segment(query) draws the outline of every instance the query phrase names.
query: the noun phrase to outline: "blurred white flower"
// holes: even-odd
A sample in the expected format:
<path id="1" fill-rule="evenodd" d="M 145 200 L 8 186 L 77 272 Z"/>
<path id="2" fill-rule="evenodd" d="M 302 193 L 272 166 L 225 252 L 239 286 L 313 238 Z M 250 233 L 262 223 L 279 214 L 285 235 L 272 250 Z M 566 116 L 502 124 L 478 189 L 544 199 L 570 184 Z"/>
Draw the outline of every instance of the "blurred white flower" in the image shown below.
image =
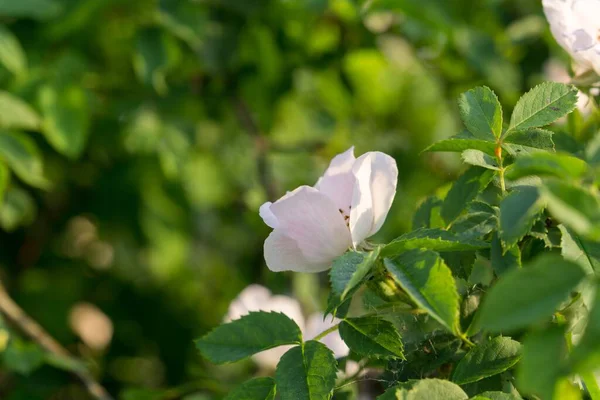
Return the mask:
<path id="1" fill-rule="evenodd" d="M 112 339 L 113 333 L 113 324 L 109 317 L 93 304 L 87 303 L 78 303 L 70 310 L 69 320 L 71 328 L 89 348 L 96 350 L 102 350 L 106 348 Z"/>
<path id="2" fill-rule="evenodd" d="M 338 323 L 340 321 L 327 316 L 325 319 L 323 313 L 315 313 L 305 320 L 299 302 L 293 298 L 281 295 L 274 295 L 266 288 L 255 283 L 245 288 L 231 304 L 225 318 L 226 322 L 237 319 L 253 311 L 269 311 L 282 312 L 295 321 L 303 333 L 304 340 L 309 340 Z M 274 370 L 282 355 L 293 346 L 281 346 L 253 355 L 252 359 L 263 369 Z M 320 340 L 332 350 L 337 359 L 348 355 L 349 350 L 336 330 Z M 358 369 L 357 363 L 346 363 L 350 365 L 351 371 Z"/>
<path id="3" fill-rule="evenodd" d="M 544 72 L 547 80 L 566 84 L 571 81 L 571 77 L 570 77 L 566 67 L 559 61 L 555 59 L 549 59 L 544 65 Z M 580 91 L 578 93 L 577 109 L 584 115 L 588 115 L 593 111 L 594 107 L 592 102 L 588 95 Z"/>
<path id="4" fill-rule="evenodd" d="M 580 74 L 592 69 L 600 76 L 600 0 L 543 0 L 543 7 L 553 35 L 559 44 L 569 53 L 576 63 L 576 73 Z"/>
<path id="5" fill-rule="evenodd" d="M 380 229 L 384 222 L 395 196 L 398 172 L 395 160 L 390 156 L 380 152 L 368 152 L 356 159 L 352 148 L 332 159 L 329 167 L 314 187 L 302 186 L 287 194 L 274 203 L 268 202 L 260 206 L 260 214 L 266 224 L 274 229 L 265 242 L 264 253 L 267 266 L 274 271 L 320 272 L 330 268 L 332 260 L 344 253 L 348 248 L 357 246 Z"/>

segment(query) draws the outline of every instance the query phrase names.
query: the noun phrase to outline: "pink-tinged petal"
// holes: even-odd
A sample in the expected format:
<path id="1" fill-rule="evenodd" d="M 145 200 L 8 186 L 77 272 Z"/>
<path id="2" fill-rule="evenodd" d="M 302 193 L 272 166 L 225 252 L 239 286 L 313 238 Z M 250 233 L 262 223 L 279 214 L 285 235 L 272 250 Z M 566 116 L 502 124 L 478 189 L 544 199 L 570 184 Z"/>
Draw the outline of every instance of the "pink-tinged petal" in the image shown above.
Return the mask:
<path id="1" fill-rule="evenodd" d="M 370 154 L 371 162 L 371 188 L 373 208 L 374 223 L 369 236 L 377 233 L 385 221 L 394 199 L 396 192 L 398 176 L 398 169 L 395 160 L 387 154 L 380 152 L 374 152 Z"/>
<path id="2" fill-rule="evenodd" d="M 355 161 L 355 158 L 353 153 L 354 147 L 352 147 L 345 152 L 334 157 L 324 175 L 316 183 L 315 188 L 332 200 L 338 209 L 342 211 L 345 215 L 349 215 L 353 190 L 355 183 L 355 178 L 352 172 L 352 167 Z"/>
<path id="3" fill-rule="evenodd" d="M 354 187 L 351 205 L 350 217 L 349 222 L 349 226 L 352 238 L 352 243 L 355 248 L 369 236 L 373 225 L 374 218 L 372 196 L 370 184 L 371 178 L 371 163 L 369 157 L 363 154 L 356 162 L 353 168 L 353 172 L 356 179 L 356 183 Z"/>
<path id="4" fill-rule="evenodd" d="M 263 286 L 256 284 L 251 284 L 241 291 L 235 299 L 230 303 L 227 314 L 224 321 L 227 322 L 238 319 L 243 316 L 248 314 L 251 311 L 258 311 L 260 307 L 268 302 L 272 295 L 269 289 Z"/>
<path id="5" fill-rule="evenodd" d="M 306 272 L 320 272 L 330 268 L 330 263 L 318 263 L 310 262 L 304 255 L 298 246 L 295 240 L 286 236 L 281 230 L 276 229 L 269 235 L 264 244 L 264 257 L 268 268 L 275 272 L 287 271 Z"/>
<path id="6" fill-rule="evenodd" d="M 272 202 L 266 202 L 260 207 L 259 212 L 260 217 L 262 218 L 266 225 L 274 229 L 277 228 L 278 223 L 277 219 L 270 209 Z"/>
<path id="7" fill-rule="evenodd" d="M 271 205 L 270 209 L 277 219 L 278 225 L 276 231 L 280 231 L 284 236 L 294 241 L 306 260 L 313 265 L 303 268 L 293 270 L 315 272 L 319 270 L 325 270 L 336 257 L 344 253 L 351 244 L 350 233 L 340 212 L 332 200 L 314 188 L 303 185 Z M 286 250 L 288 256 L 292 254 L 287 245 Z"/>

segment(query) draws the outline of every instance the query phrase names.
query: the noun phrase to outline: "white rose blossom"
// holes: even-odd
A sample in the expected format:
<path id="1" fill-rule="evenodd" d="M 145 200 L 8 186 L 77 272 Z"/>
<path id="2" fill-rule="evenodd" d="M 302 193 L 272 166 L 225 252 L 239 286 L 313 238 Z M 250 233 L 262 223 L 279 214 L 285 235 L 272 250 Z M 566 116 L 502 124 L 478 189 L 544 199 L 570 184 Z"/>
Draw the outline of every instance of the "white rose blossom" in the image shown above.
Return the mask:
<path id="1" fill-rule="evenodd" d="M 265 287 L 255 284 L 251 284 L 242 291 L 232 302 L 225 318 L 226 322 L 237 319 L 253 311 L 273 311 L 283 313 L 295 321 L 303 333 L 304 339 L 308 340 L 312 339 L 322 332 L 337 324 L 339 320 L 324 316 L 323 313 L 315 313 L 304 319 L 300 304 L 296 299 L 282 295 L 274 295 Z M 252 355 L 252 359 L 263 369 L 274 370 L 279 360 L 292 346 L 281 346 Z M 320 341 L 333 351 L 335 358 L 346 357 L 349 353 L 349 349 L 341 338 L 338 332 L 334 331 L 323 337 Z M 350 374 L 357 371 L 359 365 L 348 361 L 346 373 Z"/>
<path id="2" fill-rule="evenodd" d="M 559 44 L 569 53 L 576 63 L 576 72 L 580 74 L 592 69 L 600 76 L 600 0 L 543 0 L 543 7 L 553 35 Z"/>
<path id="3" fill-rule="evenodd" d="M 384 222 L 393 201 L 396 191 L 398 171 L 395 159 L 381 152 L 368 152 L 355 159 L 353 147 L 345 152 L 334 157 L 324 174 L 313 187 L 301 186 L 273 203 L 267 202 L 260 207 L 260 214 L 266 224 L 274 229 L 264 243 L 264 254 L 267 265 L 272 271 L 320 272 L 329 269 L 333 260 L 350 248 L 356 248 L 367 238 L 378 232 Z"/>

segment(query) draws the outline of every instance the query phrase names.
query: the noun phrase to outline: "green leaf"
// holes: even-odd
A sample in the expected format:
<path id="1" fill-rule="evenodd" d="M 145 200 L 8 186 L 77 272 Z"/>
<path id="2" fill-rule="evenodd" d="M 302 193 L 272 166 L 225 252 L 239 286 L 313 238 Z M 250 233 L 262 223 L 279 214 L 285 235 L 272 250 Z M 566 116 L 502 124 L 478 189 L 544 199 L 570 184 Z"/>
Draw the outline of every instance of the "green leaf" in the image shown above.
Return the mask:
<path id="1" fill-rule="evenodd" d="M 418 306 L 426 311 L 451 332 L 457 334 L 459 333 L 459 297 L 452 273 L 438 254 L 432 251 L 412 250 L 393 259 L 385 259 L 384 264 L 386 268 L 392 275 L 396 281 Z"/>
<path id="2" fill-rule="evenodd" d="M 339 328 L 339 332 L 341 337 L 351 350 L 360 355 L 365 357 L 388 358 L 399 358 L 404 359 L 403 346 L 400 334 L 393 324 L 383 319 L 376 317 L 362 317 L 360 318 L 349 318 L 341 322 Z"/>
<path id="3" fill-rule="evenodd" d="M 0 210 L 3 203 L 4 197 L 9 185 L 10 181 L 10 173 L 9 169 L 7 165 L 3 163 L 0 163 Z"/>
<path id="4" fill-rule="evenodd" d="M 508 132 L 518 130 L 524 130 L 548 125 L 569 113 L 575 108 L 577 100 L 577 90 L 574 86 L 551 82 L 545 82 L 535 87 L 519 99 L 512 114 Z"/>
<path id="5" fill-rule="evenodd" d="M 451 232 L 440 229 L 418 229 L 407 234 L 403 235 L 386 245 L 381 251 L 381 257 L 392 257 L 412 249 L 426 249 L 445 252 L 450 251 L 462 251 L 483 249 L 489 247 L 488 243 L 477 240 L 463 239 Z"/>
<path id="6" fill-rule="evenodd" d="M 229 393 L 225 398 L 225 400 L 274 400 L 276 392 L 275 382 L 273 378 L 267 377 L 261 377 L 248 380 Z"/>
<path id="7" fill-rule="evenodd" d="M 319 342 L 310 340 L 300 346 L 296 346 L 283 355 L 277 366 L 275 377 L 278 393 L 281 400 L 329 400 L 334 389 L 337 369 L 336 361 L 332 352 L 324 345 Z"/>
<path id="8" fill-rule="evenodd" d="M 560 375 L 562 365 L 561 361 L 566 352 L 566 345 L 564 335 L 564 331 L 563 327 L 553 326 L 542 331 L 538 331 L 527 336 L 523 343 L 522 358 L 517 370 L 517 380 L 520 390 L 528 394 L 537 394 L 543 399 L 553 399 L 553 395 L 556 381 Z"/>
<path id="9" fill-rule="evenodd" d="M 6 161 L 6 162 L 19 178 L 30 185 L 40 188 L 46 188 L 49 183 L 44 176 L 43 171 L 43 164 L 41 154 L 33 140 L 24 133 L 0 130 L 0 157 Z"/>
<path id="10" fill-rule="evenodd" d="M 582 160 L 576 157 L 566 154 L 542 152 L 538 152 L 517 158 L 513 164 L 508 168 L 505 176 L 507 179 L 514 180 L 524 177 L 533 175 L 542 177 L 551 176 L 566 179 L 577 179 L 583 176 L 587 169 L 587 164 Z"/>
<path id="11" fill-rule="evenodd" d="M 28 375 L 41 366 L 44 362 L 44 352 L 40 347 L 33 343 L 26 342 L 14 336 L 13 335 L 6 349 L 1 354 L 3 365 L 9 370 L 17 372 L 24 375 Z"/>
<path id="12" fill-rule="evenodd" d="M 5 194 L 4 199 L 0 206 L 0 226 L 7 231 L 12 231 L 21 226 L 26 226 L 30 224 L 34 221 L 36 214 L 36 205 L 32 197 L 26 191 L 14 186 L 8 189 Z"/>
<path id="13" fill-rule="evenodd" d="M 89 133 L 90 113 L 86 92 L 80 86 L 72 85 L 62 87 L 47 85 L 41 88 L 38 95 L 43 118 L 43 132 L 50 144 L 59 152 L 73 159 L 79 157 L 85 147 Z"/>
<path id="14" fill-rule="evenodd" d="M 457 385 L 447 380 L 435 379 L 422 379 L 422 380 L 406 382 L 388 389 L 385 393 L 377 398 L 377 400 L 395 400 L 399 399 L 406 400 L 464 400 L 468 399 L 468 395 Z"/>
<path id="15" fill-rule="evenodd" d="M 441 214 L 446 223 L 450 223 L 460 215 L 470 202 L 476 198 L 478 194 L 486 188 L 494 177 L 494 172 L 487 169 L 476 167 L 470 167 L 455 181 L 446 196 L 442 205 Z"/>
<path id="16" fill-rule="evenodd" d="M 346 298 L 347 294 L 367 276 L 379 256 L 380 248 L 378 247 L 369 253 L 349 251 L 334 260 L 330 273 L 331 286 L 334 293 L 339 296 L 342 301 Z"/>
<path id="17" fill-rule="evenodd" d="M 327 306 L 324 314 L 327 315 L 331 314 L 334 317 L 340 318 L 344 318 L 347 314 L 352 301 L 352 290 L 349 297 L 348 295 L 343 301 L 339 295 L 337 295 L 331 291 L 328 297 Z"/>
<path id="18" fill-rule="evenodd" d="M 523 400 L 520 396 L 515 395 L 498 391 L 486 391 L 469 400 L 485 400 L 483 399 L 490 400 Z"/>
<path id="19" fill-rule="evenodd" d="M 561 254 L 566 259 L 578 263 L 584 270 L 587 274 L 600 273 L 600 243 L 583 240 L 563 225 L 559 225 L 558 227 L 561 233 Z"/>
<path id="20" fill-rule="evenodd" d="M 501 373 L 515 365 L 521 357 L 520 350 L 520 343 L 509 338 L 500 336 L 485 342 L 471 349 L 461 360 L 457 365 L 454 371 L 452 379 L 457 384 L 464 384 L 478 381 L 487 377 Z"/>
<path id="21" fill-rule="evenodd" d="M 516 330 L 542 321 L 550 317 L 557 307 L 564 301 L 585 275 L 580 266 L 555 255 L 546 254 L 537 258 L 527 266 L 520 269 L 514 269 L 504 274 L 485 296 L 480 310 L 479 323 L 482 328 L 495 332 Z"/>
<path id="22" fill-rule="evenodd" d="M 544 203 L 537 188 L 526 186 L 517 188 L 500 202 L 499 225 L 499 237 L 506 247 L 510 248 L 516 244 L 522 237 L 526 235 L 538 218 L 544 207 Z"/>
<path id="23" fill-rule="evenodd" d="M 543 151 L 554 151 L 555 147 L 553 139 L 552 141 L 553 132 L 547 130 L 535 128 L 523 131 L 513 131 L 506 136 L 503 140 L 502 148 L 509 154 L 514 157 L 521 155 Z"/>
<path id="24" fill-rule="evenodd" d="M 9 1 L 0 1 L 0 16 L 5 17 L 22 17 L 42 20 L 52 18 L 58 15 L 62 10 L 61 4 L 55 0 L 25 0 L 13 1 L 7 0 Z"/>
<path id="25" fill-rule="evenodd" d="M 472 165 L 481 167 L 492 170 L 498 170 L 500 169 L 495 158 L 481 151 L 477 150 L 469 149 L 462 152 L 461 157 L 465 163 Z"/>
<path id="26" fill-rule="evenodd" d="M 494 232 L 492 236 L 491 243 L 490 259 L 492 267 L 497 276 L 500 276 L 507 272 L 515 268 L 521 268 L 521 252 L 518 246 L 514 245 L 506 250 L 503 249 L 499 238 L 497 232 Z"/>
<path id="27" fill-rule="evenodd" d="M 413 217 L 412 226 L 413 230 L 420 228 L 432 228 L 432 219 L 434 211 L 439 211 L 440 206 L 442 205 L 442 201 L 438 197 L 434 196 L 429 196 L 421 203 L 415 212 Z"/>
<path id="28" fill-rule="evenodd" d="M 502 116 L 502 108 L 498 99 L 494 92 L 486 86 L 475 88 L 461 95 L 459 99 L 459 108 L 461 117 L 463 122 L 469 131 L 476 137 L 484 140 L 493 141 L 501 136 L 503 119 Z"/>
<path id="29" fill-rule="evenodd" d="M 294 321 L 282 313 L 270 312 L 252 312 L 239 319 L 219 326 L 201 338 L 196 340 L 196 346 L 201 353 L 213 363 L 223 363 L 241 360 L 254 354 L 281 345 L 302 343 L 302 336 L 299 328 Z"/>
<path id="30" fill-rule="evenodd" d="M 467 214 L 457 219 L 452 225 L 450 229 L 453 232 L 460 238 L 469 240 L 474 239 L 481 239 L 497 227 L 497 219 L 496 215 L 485 212 L 476 212 Z"/>
<path id="31" fill-rule="evenodd" d="M 496 143 L 478 139 L 469 132 L 465 132 L 437 142 L 426 148 L 423 152 L 459 152 L 461 153 L 466 150 L 473 149 L 481 151 L 494 157 L 495 153 Z"/>
<path id="32" fill-rule="evenodd" d="M 13 129 L 38 130 L 40 126 L 40 118 L 36 112 L 26 103 L 22 100 L 7 92 L 0 91 L 0 108 L 2 112 L 0 115 L 0 128 Z"/>
<path id="33" fill-rule="evenodd" d="M 15 75 L 20 75 L 27 71 L 27 59 L 22 47 L 18 39 L 9 29 L 4 26 L 0 26 L 0 63 L 9 71 Z"/>
<path id="34" fill-rule="evenodd" d="M 577 346 L 573 349 L 571 357 L 571 362 L 573 366 L 573 370 L 581 373 L 588 372 L 596 372 L 600 363 L 600 289 L 596 288 L 595 298 L 588 318 L 588 322 L 583 336 Z"/>
<path id="35" fill-rule="evenodd" d="M 166 34 L 159 28 L 152 27 L 139 32 L 137 40 L 136 52 L 134 58 L 134 67 L 140 81 L 152 87 L 160 94 L 165 94 L 168 90 L 166 82 L 166 73 L 178 56 L 178 48 L 172 37 Z"/>
<path id="36" fill-rule="evenodd" d="M 543 197 L 552 216 L 578 234 L 591 239 L 596 239 L 600 238 L 600 202 L 597 195 L 589 190 L 574 183 L 552 180 L 554 181 L 546 181 L 541 188 Z"/>

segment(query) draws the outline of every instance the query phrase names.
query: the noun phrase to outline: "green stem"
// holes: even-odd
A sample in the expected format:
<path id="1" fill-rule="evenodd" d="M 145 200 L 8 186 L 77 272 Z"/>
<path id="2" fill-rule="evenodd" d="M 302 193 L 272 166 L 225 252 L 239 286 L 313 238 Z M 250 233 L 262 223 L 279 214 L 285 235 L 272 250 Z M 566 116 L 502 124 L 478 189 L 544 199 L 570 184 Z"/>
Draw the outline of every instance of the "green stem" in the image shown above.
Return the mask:
<path id="1" fill-rule="evenodd" d="M 594 400 L 600 400 L 600 388 L 596 379 L 593 373 L 589 372 L 580 375 L 584 382 L 591 399 Z"/>
<path id="2" fill-rule="evenodd" d="M 313 339 L 313 340 L 318 341 L 322 339 L 329 334 L 335 331 L 339 328 L 339 323 L 322 332 Z"/>

